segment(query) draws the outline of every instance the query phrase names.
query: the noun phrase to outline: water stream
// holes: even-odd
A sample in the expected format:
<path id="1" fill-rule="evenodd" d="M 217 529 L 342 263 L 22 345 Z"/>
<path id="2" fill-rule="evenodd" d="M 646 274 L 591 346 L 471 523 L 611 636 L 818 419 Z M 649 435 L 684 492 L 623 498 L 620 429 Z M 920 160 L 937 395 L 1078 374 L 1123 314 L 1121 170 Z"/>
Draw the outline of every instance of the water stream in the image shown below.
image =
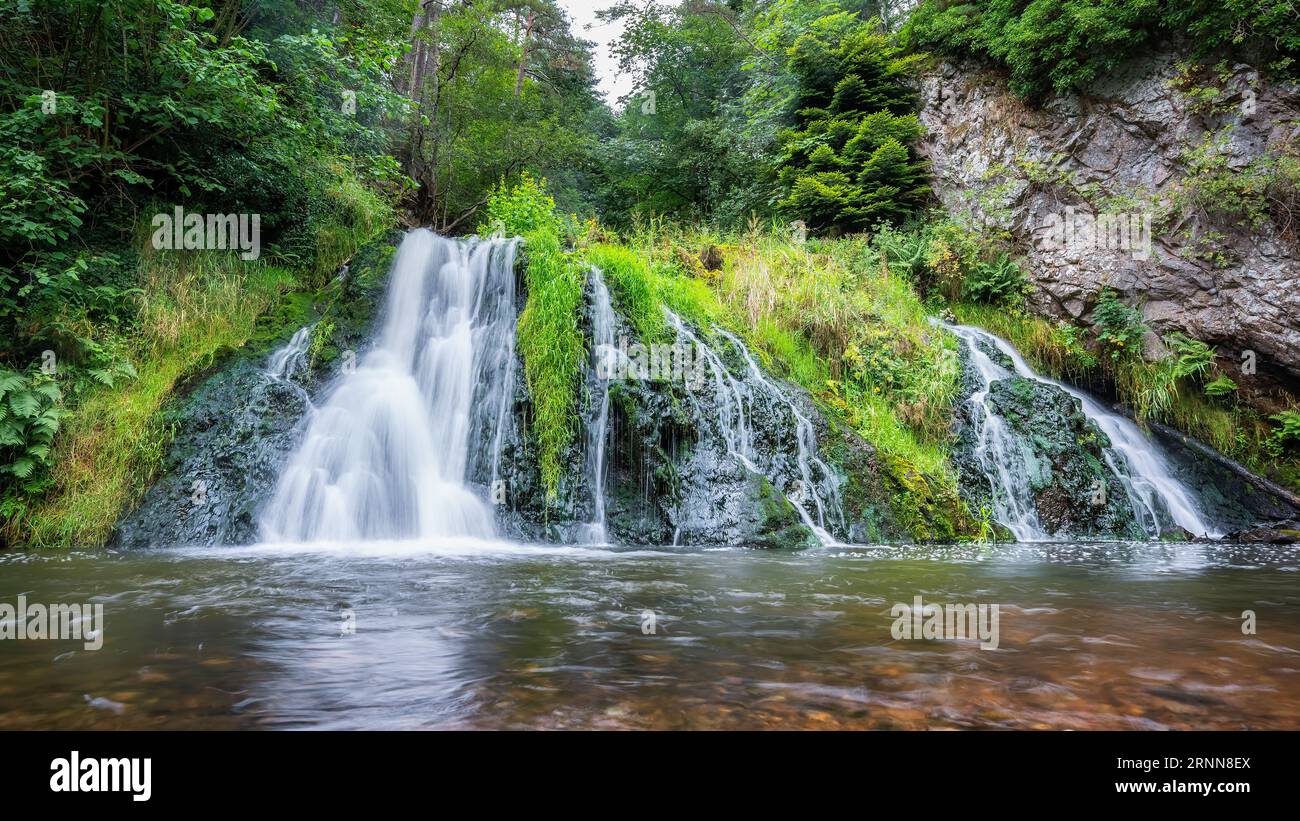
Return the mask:
<path id="1" fill-rule="evenodd" d="M 105 607 L 103 648 L 90 652 L 78 641 L 0 641 L 0 729 L 232 729 L 601 728 L 710 729 L 815 728 L 1300 729 L 1300 565 L 1293 547 L 1145 542 L 766 551 L 737 549 L 626 551 L 573 546 L 516 546 L 443 539 L 435 542 L 357 543 L 344 547 L 284 546 L 0 555 L 0 602 L 99 602 Z M 927 602 L 1000 603 L 1000 648 L 982 651 L 977 641 L 896 641 L 891 635 L 890 607 L 922 593 Z M 1258 612 L 1259 635 L 1243 635 L 1241 613 Z"/>
<path id="2" fill-rule="evenodd" d="M 1107 464 L 1125 488 L 1140 523 L 1149 536 L 1157 537 L 1173 523 L 1197 537 L 1221 535 L 1204 517 L 1192 493 L 1174 475 L 1158 445 L 1138 429 L 1137 425 L 1123 415 L 1110 411 L 1086 393 L 1070 385 L 1038 375 L 1009 343 L 981 329 L 968 326 L 944 325 L 963 340 L 982 385 L 968 400 L 977 440 L 976 456 L 994 485 L 994 500 L 998 521 L 1007 526 L 1019 540 L 1036 541 L 1051 538 L 1038 520 L 1028 479 L 1029 473 L 1016 439 L 1003 420 L 990 410 L 986 401 L 991 383 L 1017 375 L 1057 387 L 1079 400 L 1084 414 L 1109 438 L 1110 446 L 1104 449 Z M 999 351 L 1013 364 L 1011 372 L 986 353 L 985 347 Z"/>
<path id="3" fill-rule="evenodd" d="M 512 434 L 516 321 L 513 241 L 452 241 L 419 229 L 409 234 L 396 255 L 379 332 L 352 372 L 340 373 L 311 412 L 263 516 L 263 545 L 58 553 L 0 553 L 0 602 L 87 602 L 105 607 L 101 650 L 70 640 L 4 641 L 0 658 L 0 729 L 823 728 L 1300 729 L 1300 565 L 1292 546 L 1142 542 L 860 547 L 838 544 L 831 529 L 843 526 L 837 476 L 819 457 L 814 421 L 733 335 L 715 328 L 716 349 L 670 312 L 669 324 L 705 363 L 706 383 L 684 393 L 697 411 L 701 435 L 785 495 L 823 545 L 805 550 L 748 550 L 745 545 L 627 550 L 607 543 L 605 501 L 610 442 L 608 385 L 590 395 L 582 466 L 591 494 L 582 545 L 521 544 L 498 541 L 486 486 L 498 479 L 504 440 Z M 1007 426 L 984 404 L 992 382 L 1017 374 L 1069 390 L 1112 443 L 1106 455 L 1153 535 L 1173 523 L 1199 534 L 1210 529 L 1156 447 L 1130 422 L 1075 389 L 1038 377 L 1009 345 L 981 330 L 957 326 L 983 385 L 971 399 L 981 462 L 999 488 L 998 518 L 1026 541 L 1043 536 Z M 979 639 L 899 640 L 892 633 L 891 607 L 923 595 L 928 602 L 1000 607 L 998 648 L 982 649 Z M 617 317 L 600 273 L 591 272 L 591 351 L 612 351 Z M 303 367 L 312 336 L 303 327 L 264 367 L 270 378 L 287 379 Z M 1259 612 L 1260 635 L 1243 631 L 1243 612 Z"/>
<path id="4" fill-rule="evenodd" d="M 745 344 L 724 329 L 716 328 L 716 333 L 730 343 L 746 363 L 747 373 L 743 379 L 736 378 L 713 348 L 701 341 L 674 312 L 665 310 L 680 343 L 692 346 L 704 358 L 712 377 L 713 398 L 722 412 L 721 418 L 708 420 L 707 430 L 720 433 L 727 451 L 752 472 L 766 477 L 787 497 L 804 523 L 824 546 L 841 544 L 828 530 L 831 515 L 836 516 L 842 526 L 842 515 L 837 492 L 835 475 L 817 455 L 817 445 L 811 421 L 800 412 L 788 395 L 763 375 Z M 795 466 L 797 477 L 785 476 L 789 471 L 779 464 L 782 455 L 773 447 L 755 447 L 754 417 L 761 402 L 775 410 L 783 426 L 793 426 L 796 443 Z M 814 464 L 820 472 L 820 478 L 813 475 Z"/>
<path id="5" fill-rule="evenodd" d="M 607 544 L 605 490 L 607 470 L 606 458 L 610 401 L 608 371 L 602 360 L 617 352 L 615 336 L 616 321 L 609 292 L 600 270 L 593 267 L 590 272 L 591 302 L 591 334 L 590 345 L 593 368 L 596 372 L 595 393 L 591 400 L 596 410 L 593 420 L 584 427 L 584 460 L 586 479 L 591 495 L 591 519 L 580 529 L 579 538 L 583 544 Z"/>

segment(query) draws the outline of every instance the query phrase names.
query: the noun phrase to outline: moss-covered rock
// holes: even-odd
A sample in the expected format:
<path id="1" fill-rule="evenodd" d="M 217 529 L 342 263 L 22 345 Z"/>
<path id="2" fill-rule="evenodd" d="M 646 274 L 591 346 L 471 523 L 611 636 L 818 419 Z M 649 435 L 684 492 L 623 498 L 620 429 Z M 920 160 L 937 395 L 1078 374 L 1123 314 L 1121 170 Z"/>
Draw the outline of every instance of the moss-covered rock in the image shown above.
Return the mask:
<path id="1" fill-rule="evenodd" d="M 1104 451 L 1110 444 L 1104 433 L 1084 415 L 1079 400 L 1056 386 L 1020 377 L 992 382 L 987 399 L 990 410 L 1003 418 L 1018 438 L 1040 521 L 1050 535 L 1142 538 L 1146 537 L 1136 519 L 1126 490 L 1115 472 L 1108 467 Z"/>

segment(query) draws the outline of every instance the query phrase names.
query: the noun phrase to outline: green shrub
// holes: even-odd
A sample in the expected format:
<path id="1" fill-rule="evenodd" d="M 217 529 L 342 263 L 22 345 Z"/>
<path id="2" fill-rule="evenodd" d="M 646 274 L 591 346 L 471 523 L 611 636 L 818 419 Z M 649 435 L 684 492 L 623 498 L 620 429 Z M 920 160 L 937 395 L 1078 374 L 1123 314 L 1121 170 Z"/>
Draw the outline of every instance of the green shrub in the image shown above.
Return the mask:
<path id="1" fill-rule="evenodd" d="M 536 179 L 525 173 L 514 186 L 507 186 L 504 179 L 489 200 L 480 223 L 480 233 L 487 234 L 500 230 L 508 235 L 525 236 L 538 233 L 554 235 L 558 240 L 562 233 L 562 222 L 557 212 L 554 200 L 547 192 L 545 180 Z"/>
<path id="2" fill-rule="evenodd" d="M 1300 411 L 1292 410 L 1288 410 L 1268 417 L 1279 424 L 1272 437 L 1272 442 L 1275 452 L 1280 453 L 1288 443 L 1300 443 Z"/>
<path id="3" fill-rule="evenodd" d="M 777 206 L 789 217 L 803 220 L 811 230 L 837 233 L 862 231 L 881 221 L 900 222 L 910 216 L 929 196 L 924 165 L 912 147 L 922 134 L 905 80 L 913 63 L 876 20 L 863 21 L 843 11 L 813 21 L 788 50 L 787 68 L 797 80 L 795 128 L 780 134 L 779 180 L 787 193 Z"/>
<path id="4" fill-rule="evenodd" d="M 61 406 L 62 394 L 53 377 L 35 369 L 25 373 L 0 367 L 0 498 L 8 497 L 15 487 L 26 493 L 36 492 L 45 488 L 47 469 L 50 463 L 53 441 L 64 412 Z"/>
<path id="5" fill-rule="evenodd" d="M 964 299 L 990 304 L 998 304 L 1012 302 L 1023 296 L 1027 285 L 1024 275 L 1019 266 L 1004 253 L 993 263 L 984 262 L 978 263 L 964 281 L 962 288 L 962 295 Z"/>
<path id="6" fill-rule="evenodd" d="M 977 57 L 1004 65 L 1010 70 L 1010 86 L 1015 93 L 1032 98 L 1073 90 L 1105 76 L 1157 38 L 1184 37 L 1195 56 L 1227 49 L 1243 57 L 1264 57 L 1282 77 L 1294 77 L 1300 52 L 1300 29 L 1295 24 L 1295 5 L 1289 0 L 1017 0 L 922 0 L 904 28 L 903 38 L 911 47 Z"/>
<path id="7" fill-rule="evenodd" d="M 1176 332 L 1163 337 L 1169 353 L 1157 362 L 1145 362 L 1139 356 L 1123 360 L 1116 370 L 1116 377 L 1121 395 L 1132 408 L 1139 419 L 1165 418 L 1182 394 L 1186 380 L 1198 378 L 1212 366 L 1215 350 L 1197 340 Z"/>
<path id="8" fill-rule="evenodd" d="M 1103 353 L 1113 365 L 1130 360 L 1140 354 L 1142 338 L 1147 329 L 1138 310 L 1123 303 L 1114 289 L 1103 286 L 1094 313 L 1094 321 L 1098 328 L 1098 338 L 1103 347 Z"/>

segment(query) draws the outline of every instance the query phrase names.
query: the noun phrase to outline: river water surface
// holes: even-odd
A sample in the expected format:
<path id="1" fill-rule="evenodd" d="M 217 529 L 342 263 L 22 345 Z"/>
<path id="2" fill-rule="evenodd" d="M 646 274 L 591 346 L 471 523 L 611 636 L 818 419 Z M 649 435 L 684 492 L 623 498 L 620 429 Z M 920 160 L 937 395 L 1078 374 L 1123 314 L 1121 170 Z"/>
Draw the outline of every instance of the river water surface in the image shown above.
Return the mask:
<path id="1" fill-rule="evenodd" d="M 959 547 L 824 548 L 790 553 L 733 549 L 640 551 L 507 545 L 464 541 L 309 548 L 288 546 L 79 553 L 0 553 L 0 603 L 103 603 L 105 612 L 103 649 L 88 652 L 79 641 L 0 640 L 0 729 L 29 728 L 380 728 L 1114 728 L 1300 729 L 1300 555 L 1292 548 L 1202 544 L 1072 544 Z M 919 595 L 928 603 L 999 604 L 999 648 L 985 651 L 977 641 L 894 640 L 890 609 Z M 1255 635 L 1242 634 L 1242 613 L 1255 611 Z"/>

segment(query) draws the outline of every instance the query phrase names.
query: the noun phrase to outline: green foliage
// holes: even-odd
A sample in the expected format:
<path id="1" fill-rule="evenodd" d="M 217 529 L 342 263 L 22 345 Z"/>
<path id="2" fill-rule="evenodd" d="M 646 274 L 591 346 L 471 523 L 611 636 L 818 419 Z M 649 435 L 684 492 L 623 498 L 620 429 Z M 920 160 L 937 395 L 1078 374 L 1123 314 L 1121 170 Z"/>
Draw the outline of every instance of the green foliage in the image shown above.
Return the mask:
<path id="1" fill-rule="evenodd" d="M 1233 395 L 1237 392 L 1238 386 L 1234 381 L 1225 375 L 1221 375 L 1211 381 L 1206 383 L 1204 387 L 1205 394 L 1212 397 L 1219 398 Z"/>
<path id="2" fill-rule="evenodd" d="M 574 35 L 560 6 L 552 0 L 487 0 L 476 2 L 423 4 L 426 11 L 410 37 L 412 52 L 397 64 L 394 80 L 418 104 L 418 115 L 399 138 L 398 151 L 419 186 L 409 203 L 416 220 L 444 233 L 460 230 L 479 218 L 478 211 L 500 180 L 514 181 L 522 171 L 549 178 L 553 193 L 567 210 L 585 209 L 594 195 L 596 130 L 606 116 L 596 97 L 588 44 Z M 412 25 L 409 9 L 404 25 Z M 406 88 L 414 79 L 418 87 Z"/>
<path id="3" fill-rule="evenodd" d="M 926 233 L 921 231 L 905 232 L 887 225 L 876 233 L 873 242 L 874 246 L 881 254 L 888 267 L 889 273 L 901 275 L 923 291 L 929 268 L 930 241 Z"/>
<path id="4" fill-rule="evenodd" d="M 962 288 L 963 298 L 977 302 L 996 304 L 1012 302 L 1023 296 L 1027 285 L 1024 275 L 1019 266 L 1004 253 L 993 263 L 981 262 L 976 265 L 971 274 L 965 278 Z"/>
<path id="5" fill-rule="evenodd" d="M 662 308 L 664 297 L 660 292 L 656 276 L 645 259 L 632 250 L 620 245 L 600 243 L 585 250 L 585 260 L 602 271 L 605 281 L 615 295 L 618 309 L 636 330 L 642 341 L 648 343 L 666 340 L 668 328 Z"/>
<path id="6" fill-rule="evenodd" d="M 1019 0 L 966 0 L 922 0 L 904 29 L 904 39 L 914 48 L 974 56 L 1006 66 L 1010 72 L 1010 86 L 1015 93 L 1032 98 L 1085 86 L 1109 73 L 1156 38 L 1184 37 L 1198 55 L 1226 48 L 1245 55 L 1256 54 L 1272 60 L 1280 74 L 1294 77 L 1296 57 L 1300 56 L 1300 32 L 1295 25 L 1295 6 L 1288 0 Z"/>
<path id="7" fill-rule="evenodd" d="M 26 373 L 0 368 L 0 498 L 9 497 L 8 489 L 15 484 L 28 494 L 45 488 L 54 437 L 58 430 L 63 411 L 61 407 L 62 394 L 53 377 L 34 369 Z"/>
<path id="8" fill-rule="evenodd" d="M 325 358 L 327 350 L 330 346 L 335 329 L 335 322 L 325 317 L 312 330 L 307 353 L 309 360 L 313 365 Z"/>
<path id="9" fill-rule="evenodd" d="M 1029 313 L 1022 308 L 998 305 L 958 303 L 951 307 L 960 323 L 982 327 L 1010 342 L 1036 370 L 1058 379 L 1082 383 L 1094 376 L 1098 365 L 1098 358 L 1086 345 L 1086 329 L 1064 322 L 1054 323 Z"/>
<path id="10" fill-rule="evenodd" d="M 1214 349 L 1181 333 L 1172 333 L 1163 338 L 1169 353 L 1153 364 L 1136 358 L 1123 361 L 1115 373 L 1120 391 L 1139 419 L 1165 418 L 1183 391 L 1185 380 L 1199 378 L 1211 367 L 1215 353 Z"/>
<path id="11" fill-rule="evenodd" d="M 41 544 L 96 544 L 154 474 L 166 436 L 158 415 L 175 386 L 223 347 L 244 344 L 258 312 L 274 304 L 286 282 L 319 285 L 366 240 L 394 221 L 393 203 L 407 185 L 389 151 L 382 121 L 405 110 L 387 82 L 410 22 L 405 0 L 357 0 L 328 13 L 284 3 L 226 4 L 164 0 L 67 1 L 31 0 L 27 9 L 0 6 L 0 361 L 3 372 L 32 380 L 50 401 L 19 435 L 6 428 L 3 461 L 15 470 L 2 474 L 5 539 Z M 150 216 L 181 205 L 187 213 L 260 215 L 262 260 L 247 263 L 231 252 L 155 253 L 148 243 Z M 56 354 L 57 372 L 49 377 L 32 370 L 47 350 Z M 359 101 L 355 115 L 341 109 L 345 89 Z M 294 268 L 297 278 L 267 262 Z"/>
<path id="12" fill-rule="evenodd" d="M 1147 330 L 1139 311 L 1123 303 L 1114 289 L 1103 286 L 1092 318 L 1098 329 L 1098 338 L 1103 347 L 1103 354 L 1114 364 L 1130 360 L 1140 355 L 1142 338 Z"/>
<path id="13" fill-rule="evenodd" d="M 913 63 L 875 21 L 862 21 L 844 12 L 814 20 L 788 50 L 788 70 L 798 79 L 796 128 L 782 133 L 779 179 L 788 193 L 778 206 L 789 216 L 804 220 L 811 230 L 839 232 L 861 231 L 881 221 L 900 222 L 910 216 L 928 196 L 924 166 L 910 146 L 922 135 L 905 81 Z"/>
<path id="14" fill-rule="evenodd" d="M 489 200 L 484 216 L 484 230 L 503 230 L 509 234 L 524 234 L 525 278 L 528 300 L 518 322 L 518 341 L 532 406 L 531 430 L 538 443 L 540 469 L 548 500 L 557 499 L 567 450 L 573 439 L 580 371 L 584 360 L 585 343 L 580 324 L 585 280 L 584 268 L 572 253 L 562 249 L 560 234 L 562 225 L 544 183 L 526 175 L 512 188 L 502 183 Z"/>
<path id="15" fill-rule="evenodd" d="M 113 270 L 115 255 L 137 235 L 137 220 L 178 203 L 191 213 L 259 213 L 264 252 L 323 277 L 338 261 L 338 251 L 392 218 L 387 200 L 358 181 L 390 186 L 398 182 L 374 124 L 393 96 L 382 84 L 386 61 L 349 53 L 342 27 L 301 33 L 261 29 L 256 37 L 241 33 L 239 17 L 171 0 L 122 0 L 108 6 L 88 0 L 59 3 L 34 1 L 30 12 L 0 11 L 0 195 L 0 319 L 17 319 L 0 352 L 23 356 L 73 335 L 84 343 L 82 352 L 67 351 L 74 361 L 95 345 L 94 333 L 68 334 L 66 328 L 80 323 L 128 325 L 134 306 L 129 259 Z M 354 118 L 338 111 L 343 88 L 373 104 Z"/>
<path id="16" fill-rule="evenodd" d="M 1170 374 L 1174 380 L 1197 377 L 1205 373 L 1214 362 L 1215 350 L 1204 343 L 1189 337 L 1181 333 L 1175 332 L 1164 337 L 1165 343 L 1171 354 L 1164 360 L 1169 362 Z"/>
<path id="17" fill-rule="evenodd" d="M 539 233 L 560 236 L 563 226 L 557 213 L 554 200 L 546 189 L 546 180 L 535 179 L 525 172 L 514 186 L 507 186 L 503 179 L 489 200 L 480 223 L 480 233 L 488 234 L 498 230 L 512 236 L 521 236 Z"/>
<path id="18" fill-rule="evenodd" d="M 1187 166 L 1188 175 L 1180 196 L 1181 204 L 1192 210 L 1240 224 L 1250 229 L 1258 228 L 1271 218 L 1282 233 L 1292 231 L 1300 218 L 1300 151 L 1294 143 L 1288 143 L 1253 160 L 1242 168 L 1229 165 L 1231 138 L 1229 130 L 1225 129 L 1219 132 L 1206 134 L 1202 141 L 1184 152 L 1183 159 Z"/>
<path id="19" fill-rule="evenodd" d="M 527 263 L 525 276 L 529 297 L 518 324 L 519 351 L 523 360 L 532 406 L 532 431 L 538 443 L 541 472 L 548 499 L 557 497 L 566 452 L 573 438 L 579 373 L 584 359 L 584 340 L 580 327 L 584 279 L 581 266 L 567 253 L 562 250 L 556 234 L 538 231 L 525 236 Z"/>
<path id="20" fill-rule="evenodd" d="M 1279 424 L 1273 435 L 1272 442 L 1276 452 L 1280 452 L 1288 443 L 1300 443 L 1300 411 L 1292 410 L 1288 410 L 1268 417 Z"/>

